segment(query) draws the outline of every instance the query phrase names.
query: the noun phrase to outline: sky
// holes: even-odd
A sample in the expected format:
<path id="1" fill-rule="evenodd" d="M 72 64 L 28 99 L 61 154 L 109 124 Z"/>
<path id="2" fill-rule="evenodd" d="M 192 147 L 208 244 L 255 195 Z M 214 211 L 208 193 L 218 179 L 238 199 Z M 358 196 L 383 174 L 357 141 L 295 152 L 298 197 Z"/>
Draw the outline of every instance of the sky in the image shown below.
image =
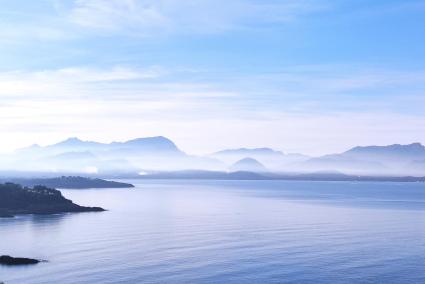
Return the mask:
<path id="1" fill-rule="evenodd" d="M 141 137 L 162 135 L 171 139 L 187 153 L 204 154 L 227 148 L 252 147 L 271 147 L 278 150 L 316 155 L 343 151 L 357 145 L 383 145 L 399 143 L 425 142 L 425 0 L 124 0 L 0 0 L 0 146 L 0 151 L 5 152 L 36 143 L 44 146 L 72 137 L 103 142 L 120 141 Z"/>

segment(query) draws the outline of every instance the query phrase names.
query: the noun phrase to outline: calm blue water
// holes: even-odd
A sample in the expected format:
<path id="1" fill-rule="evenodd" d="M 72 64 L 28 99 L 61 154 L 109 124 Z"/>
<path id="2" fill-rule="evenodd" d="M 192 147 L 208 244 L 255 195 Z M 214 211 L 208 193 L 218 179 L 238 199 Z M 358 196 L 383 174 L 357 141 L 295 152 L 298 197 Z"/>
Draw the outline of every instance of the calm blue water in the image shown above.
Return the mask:
<path id="1" fill-rule="evenodd" d="M 0 253 L 45 259 L 50 261 L 34 266 L 15 268 L 0 266 L 0 281 L 7 283 L 248 283 L 425 283 L 425 183 L 404 183 L 294 182 L 278 181 L 138 181 L 136 189 L 76 190 L 63 190 L 64 195 L 80 204 L 105 207 L 111 211 L 100 213 L 86 213 L 49 216 L 28 216 L 11 219 L 0 219 Z"/>

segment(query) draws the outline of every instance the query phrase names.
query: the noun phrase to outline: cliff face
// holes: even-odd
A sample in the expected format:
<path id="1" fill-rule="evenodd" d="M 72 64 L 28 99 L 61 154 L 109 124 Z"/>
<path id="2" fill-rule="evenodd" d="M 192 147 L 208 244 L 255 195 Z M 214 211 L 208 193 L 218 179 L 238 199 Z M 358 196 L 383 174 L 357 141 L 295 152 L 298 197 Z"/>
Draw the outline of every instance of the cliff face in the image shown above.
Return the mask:
<path id="1" fill-rule="evenodd" d="M 0 217 L 11 217 L 17 214 L 51 214 L 73 212 L 97 212 L 104 211 L 104 209 L 99 207 L 88 207 L 80 206 L 63 197 L 60 191 L 43 186 L 35 186 L 34 188 L 22 187 L 21 185 L 10 183 L 6 183 L 4 184 L 0 184 Z"/>

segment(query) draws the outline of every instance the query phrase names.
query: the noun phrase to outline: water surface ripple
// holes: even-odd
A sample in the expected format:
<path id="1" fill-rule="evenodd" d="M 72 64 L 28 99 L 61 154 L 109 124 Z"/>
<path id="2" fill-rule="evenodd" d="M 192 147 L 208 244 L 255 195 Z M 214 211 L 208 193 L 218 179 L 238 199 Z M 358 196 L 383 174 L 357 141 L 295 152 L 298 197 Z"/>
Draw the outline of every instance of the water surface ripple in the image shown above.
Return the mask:
<path id="1" fill-rule="evenodd" d="M 101 206 L 110 210 L 102 213 L 69 214 L 50 216 L 22 216 L 12 219 L 0 219 L 0 254 L 48 259 L 49 262 L 27 267 L 0 267 L 0 280 L 7 284 L 44 283 L 267 283 L 425 283 L 425 183 L 375 183 L 272 181 L 129 181 L 136 184 L 136 189 L 62 190 L 65 196 L 83 205 Z"/>

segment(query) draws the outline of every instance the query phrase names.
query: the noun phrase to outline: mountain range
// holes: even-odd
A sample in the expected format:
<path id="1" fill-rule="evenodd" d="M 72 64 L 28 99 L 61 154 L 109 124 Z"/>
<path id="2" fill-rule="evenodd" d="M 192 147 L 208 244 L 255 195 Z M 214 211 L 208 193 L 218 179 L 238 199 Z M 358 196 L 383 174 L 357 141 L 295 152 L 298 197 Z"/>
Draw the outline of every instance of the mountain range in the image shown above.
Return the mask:
<path id="1" fill-rule="evenodd" d="M 64 173 L 68 174 L 81 173 L 96 175 L 119 175 L 165 171 L 200 170 L 237 172 L 238 171 L 294 173 L 339 172 L 346 174 L 363 175 L 408 175 L 421 176 L 425 175 L 425 147 L 419 143 L 404 145 L 397 144 L 386 146 L 369 146 L 355 147 L 344 152 L 316 157 L 311 157 L 300 154 L 289 154 L 269 148 L 251 148 L 228 149 L 203 156 L 196 156 L 188 154 L 178 148 L 174 142 L 163 136 L 139 138 L 123 142 L 102 143 L 91 141 L 84 141 L 77 138 L 70 138 L 56 144 L 45 146 L 33 145 L 0 157 L 0 171 L 17 171 L 47 173 Z"/>
<path id="2" fill-rule="evenodd" d="M 19 149 L 12 154 L 3 156 L 0 165 L 0 170 L 13 170 L 47 172 L 85 173 L 89 174 L 104 173 L 131 173 L 143 170 L 180 170 L 188 168 L 206 168 L 211 169 L 222 168 L 225 166 L 221 161 L 208 157 L 199 157 L 187 154 L 180 150 L 171 140 L 161 136 L 155 137 L 140 138 L 122 142 L 102 143 L 90 141 L 84 141 L 77 138 L 69 138 L 56 144 L 45 146 L 34 145 L 25 148 Z"/>
<path id="3" fill-rule="evenodd" d="M 327 155 L 320 157 L 310 159 L 296 166 L 297 169 L 302 169 L 306 171 L 325 170 L 338 170 L 345 173 L 354 174 L 392 175 L 425 175 L 423 164 L 425 166 L 425 147 L 419 143 L 413 143 L 408 145 L 403 145 L 397 144 L 385 146 L 377 146 L 355 147 L 345 152 L 338 154 Z"/>

